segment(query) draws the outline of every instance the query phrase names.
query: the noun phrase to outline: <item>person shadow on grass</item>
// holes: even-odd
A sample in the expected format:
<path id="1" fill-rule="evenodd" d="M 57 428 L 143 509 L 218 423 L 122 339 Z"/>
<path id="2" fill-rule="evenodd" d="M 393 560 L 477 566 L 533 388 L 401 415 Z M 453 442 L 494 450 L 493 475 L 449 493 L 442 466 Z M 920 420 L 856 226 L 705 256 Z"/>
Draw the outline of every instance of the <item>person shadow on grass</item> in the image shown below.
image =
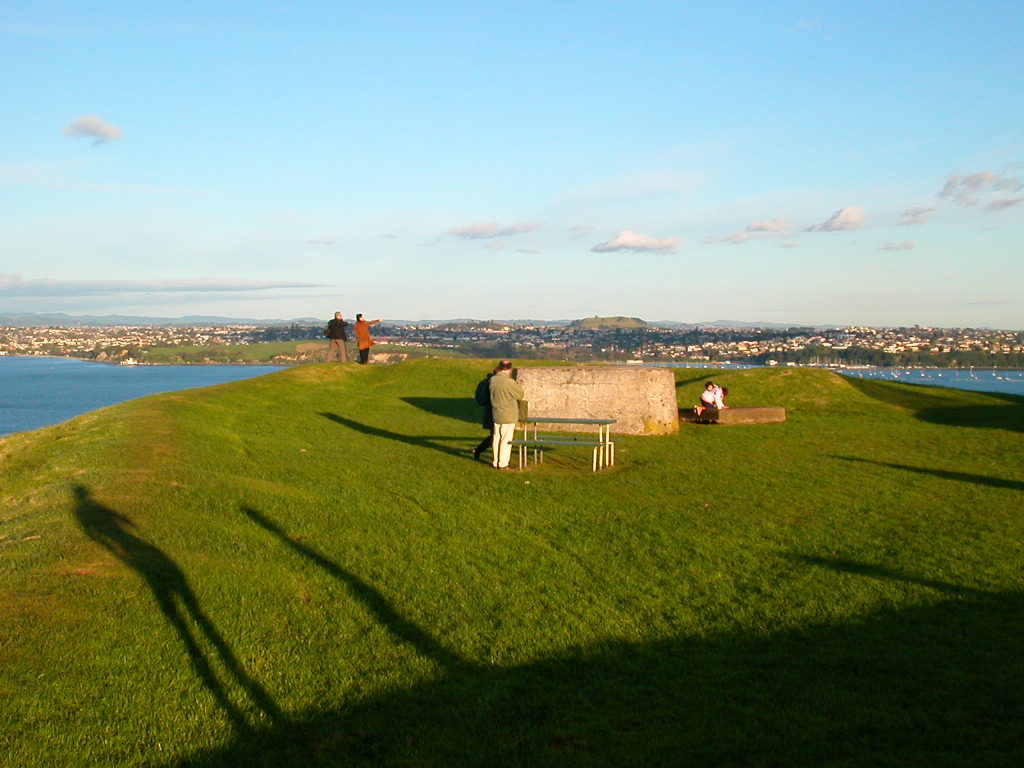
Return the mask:
<path id="1" fill-rule="evenodd" d="M 292 537 L 274 521 L 251 507 L 243 506 L 241 512 L 256 524 L 270 533 L 295 552 L 310 561 L 347 586 L 354 598 L 363 605 L 390 634 L 400 642 L 412 646 L 416 651 L 444 669 L 449 670 L 474 666 L 443 645 L 424 629 L 400 614 L 381 592 L 359 577 L 312 548 L 301 543 Z"/>
<path id="2" fill-rule="evenodd" d="M 215 656 L 234 680 L 246 693 L 261 717 L 269 718 L 274 724 L 280 724 L 284 719 L 277 705 L 259 683 L 248 675 L 226 641 L 203 610 L 183 571 L 166 553 L 136 534 L 131 520 L 94 499 L 87 488 L 78 484 L 73 490 L 76 498 L 75 517 L 88 537 L 106 549 L 141 576 L 151 591 L 161 611 L 179 636 L 195 672 L 223 710 L 239 734 L 250 734 L 254 731 L 245 713 L 231 698 L 227 685 L 218 678 L 213 663 Z M 204 650 L 204 642 L 215 650 L 212 654 Z"/>

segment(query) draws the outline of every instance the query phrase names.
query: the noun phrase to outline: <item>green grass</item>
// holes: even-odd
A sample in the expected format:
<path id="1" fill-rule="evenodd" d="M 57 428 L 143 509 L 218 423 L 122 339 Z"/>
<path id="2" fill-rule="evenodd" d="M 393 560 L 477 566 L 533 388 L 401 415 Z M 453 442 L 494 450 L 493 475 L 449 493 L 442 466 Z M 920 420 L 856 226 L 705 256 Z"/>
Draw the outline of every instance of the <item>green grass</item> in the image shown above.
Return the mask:
<path id="1" fill-rule="evenodd" d="M 144 398 L 0 442 L 0 764 L 5 766 L 634 765 L 1018 765 L 1024 701 L 1024 399 L 850 379 L 811 369 L 714 372 L 735 405 L 783 405 L 786 423 L 737 427 L 684 425 L 676 437 L 618 437 L 617 468 L 593 475 L 587 451 L 549 451 L 544 466 L 522 473 L 496 473 L 469 454 L 483 435 L 471 392 L 487 366 L 472 360 L 419 360 L 394 366 L 310 365 L 224 386 Z M 678 371 L 679 403 L 694 404 L 709 372 Z"/>
<path id="2" fill-rule="evenodd" d="M 292 357 L 313 352 L 326 356 L 327 348 L 327 341 L 310 341 L 287 341 L 246 344 L 214 344 L 199 346 L 151 347 L 144 349 L 143 356 L 146 363 L 160 364 L 190 362 L 201 362 L 207 359 L 227 362 L 250 363 L 269 362 L 280 356 Z"/>

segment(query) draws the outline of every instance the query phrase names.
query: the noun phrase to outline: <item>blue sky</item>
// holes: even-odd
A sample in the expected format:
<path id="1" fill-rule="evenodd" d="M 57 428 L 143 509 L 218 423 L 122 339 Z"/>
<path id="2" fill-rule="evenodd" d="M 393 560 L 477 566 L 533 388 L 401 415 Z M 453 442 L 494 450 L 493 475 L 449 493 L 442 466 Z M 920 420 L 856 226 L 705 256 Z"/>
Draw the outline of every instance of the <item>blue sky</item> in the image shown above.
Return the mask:
<path id="1" fill-rule="evenodd" d="M 387 318 L 569 319 L 597 315 L 630 315 L 652 320 L 1024 327 L 1024 2 L 488 2 L 228 2 L 0 1 L 0 311 L 327 318 L 335 311 Z"/>

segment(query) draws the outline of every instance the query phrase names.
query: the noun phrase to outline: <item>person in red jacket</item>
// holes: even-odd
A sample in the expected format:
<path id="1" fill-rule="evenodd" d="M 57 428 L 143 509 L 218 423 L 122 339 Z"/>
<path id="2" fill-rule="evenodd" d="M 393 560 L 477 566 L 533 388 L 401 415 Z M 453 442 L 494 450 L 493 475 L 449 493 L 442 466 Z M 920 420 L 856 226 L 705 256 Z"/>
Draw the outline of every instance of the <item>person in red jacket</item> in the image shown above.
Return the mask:
<path id="1" fill-rule="evenodd" d="M 365 320 L 362 313 L 358 313 L 356 317 L 355 331 L 359 353 L 359 363 L 364 364 L 368 363 L 370 348 L 374 343 L 372 340 L 370 332 L 370 326 L 381 322 L 380 319 L 369 321 Z"/>

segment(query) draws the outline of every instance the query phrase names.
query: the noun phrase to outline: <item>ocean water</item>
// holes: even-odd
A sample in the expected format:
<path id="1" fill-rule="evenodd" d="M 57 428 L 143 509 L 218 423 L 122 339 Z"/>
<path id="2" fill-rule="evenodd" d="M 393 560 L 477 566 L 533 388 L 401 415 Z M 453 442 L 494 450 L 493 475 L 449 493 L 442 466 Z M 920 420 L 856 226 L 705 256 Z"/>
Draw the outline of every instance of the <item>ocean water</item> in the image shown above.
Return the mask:
<path id="1" fill-rule="evenodd" d="M 1024 371 L 1001 369 L 929 369 L 881 368 L 879 369 L 845 369 L 840 372 L 845 375 L 857 377 L 933 386 L 938 386 L 983 392 L 1007 393 L 1024 396 Z"/>
<path id="2" fill-rule="evenodd" d="M 121 402 L 147 395 L 213 385 L 253 377 L 280 370 L 281 366 L 259 365 L 201 365 L 123 366 L 89 362 L 67 358 L 0 356 L 0 437 L 17 432 L 27 431 L 62 422 L 81 414 Z"/>
<path id="3" fill-rule="evenodd" d="M 835 369 L 839 373 L 849 376 L 953 388 L 983 392 L 1005 393 L 1024 396 L 1024 370 L 992 369 L 945 369 L 867 368 L 863 369 Z M 655 367 L 725 369 L 745 369 L 761 367 L 747 364 L 726 362 L 722 363 L 645 363 L 641 365 Z"/>

